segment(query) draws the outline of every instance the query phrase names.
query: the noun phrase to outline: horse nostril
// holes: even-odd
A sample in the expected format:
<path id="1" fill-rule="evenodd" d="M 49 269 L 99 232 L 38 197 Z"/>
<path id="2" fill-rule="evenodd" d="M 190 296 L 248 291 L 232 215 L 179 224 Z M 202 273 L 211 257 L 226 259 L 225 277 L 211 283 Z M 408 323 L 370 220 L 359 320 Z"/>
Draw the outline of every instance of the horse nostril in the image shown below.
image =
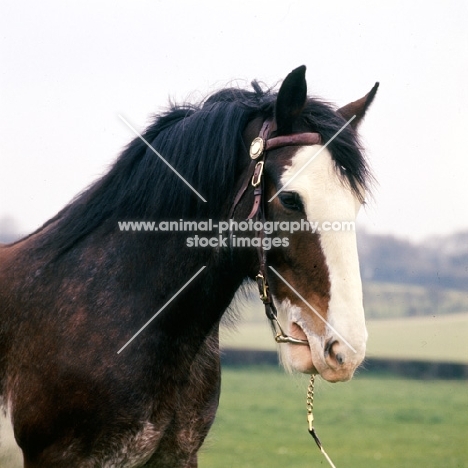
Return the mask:
<path id="1" fill-rule="evenodd" d="M 335 358 L 339 365 L 343 365 L 344 363 L 344 357 L 341 353 L 337 353 L 339 354 L 336 354 Z"/>
<path id="2" fill-rule="evenodd" d="M 337 343 L 337 341 L 330 339 L 325 345 L 324 349 L 324 353 L 325 357 L 327 357 L 331 354 L 333 345 L 336 343 Z"/>
<path id="3" fill-rule="evenodd" d="M 326 344 L 324 350 L 324 354 L 327 361 L 332 361 L 333 365 L 337 365 L 342 366 L 345 362 L 345 355 L 341 352 L 339 352 L 340 345 L 338 341 L 334 340 L 329 340 Z"/>

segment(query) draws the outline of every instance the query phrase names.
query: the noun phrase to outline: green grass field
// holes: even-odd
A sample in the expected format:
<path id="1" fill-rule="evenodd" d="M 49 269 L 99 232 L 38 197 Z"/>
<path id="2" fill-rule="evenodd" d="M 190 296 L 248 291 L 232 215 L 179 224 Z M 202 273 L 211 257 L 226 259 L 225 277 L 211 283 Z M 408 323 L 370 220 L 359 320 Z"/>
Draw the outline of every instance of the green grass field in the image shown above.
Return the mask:
<path id="1" fill-rule="evenodd" d="M 461 363 L 468 364 L 468 313 L 437 316 L 406 318 L 400 319 L 374 320 L 368 321 L 368 329 L 369 333 L 367 357 L 378 357 L 402 359 L 411 359 L 427 361 L 440 361 Z"/>
<path id="2" fill-rule="evenodd" d="M 386 377 L 358 377 L 345 384 L 330 384 L 319 380 L 316 385 L 315 406 L 315 426 L 325 448 L 338 468 L 361 468 L 365 467 L 394 468 L 451 468 L 468 466 L 468 383 L 461 381 L 420 381 Z M 240 468 L 329 467 L 307 432 L 305 401 L 307 379 L 302 376 L 289 376 L 274 368 L 249 367 L 245 368 L 224 368 L 223 373 L 223 387 L 219 411 L 215 424 L 200 454 L 200 468 Z"/>

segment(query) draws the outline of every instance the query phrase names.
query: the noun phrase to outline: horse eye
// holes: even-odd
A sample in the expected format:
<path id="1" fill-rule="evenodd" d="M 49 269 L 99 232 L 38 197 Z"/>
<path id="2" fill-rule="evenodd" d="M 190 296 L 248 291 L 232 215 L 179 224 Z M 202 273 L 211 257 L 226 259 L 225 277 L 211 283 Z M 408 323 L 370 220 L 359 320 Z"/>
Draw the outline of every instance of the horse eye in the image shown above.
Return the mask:
<path id="1" fill-rule="evenodd" d="M 278 196 L 281 203 L 285 208 L 289 210 L 300 211 L 304 211 L 304 206 L 300 197 L 298 193 L 294 192 L 281 192 Z"/>

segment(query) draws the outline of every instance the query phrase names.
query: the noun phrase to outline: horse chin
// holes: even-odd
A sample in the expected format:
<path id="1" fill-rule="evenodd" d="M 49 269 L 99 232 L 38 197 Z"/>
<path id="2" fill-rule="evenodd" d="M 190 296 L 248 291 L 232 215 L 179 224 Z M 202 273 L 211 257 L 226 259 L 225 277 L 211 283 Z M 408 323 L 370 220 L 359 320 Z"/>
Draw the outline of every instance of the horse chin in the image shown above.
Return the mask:
<path id="1" fill-rule="evenodd" d="M 290 322 L 288 329 L 288 334 L 292 337 L 301 340 L 309 342 L 309 345 L 295 344 L 286 344 L 285 356 L 283 356 L 283 365 L 289 370 L 293 372 L 298 372 L 308 374 L 317 374 L 318 370 L 315 366 L 313 358 L 309 339 L 301 327 L 296 322 Z"/>

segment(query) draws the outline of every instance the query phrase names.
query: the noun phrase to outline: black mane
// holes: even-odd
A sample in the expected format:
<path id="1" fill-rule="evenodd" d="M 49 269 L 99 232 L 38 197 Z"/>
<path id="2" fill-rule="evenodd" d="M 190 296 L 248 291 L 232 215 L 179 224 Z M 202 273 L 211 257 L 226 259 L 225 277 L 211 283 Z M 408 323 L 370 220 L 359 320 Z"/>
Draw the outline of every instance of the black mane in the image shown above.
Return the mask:
<path id="1" fill-rule="evenodd" d="M 155 117 L 142 136 L 207 200 L 206 204 L 182 182 L 147 146 L 140 138 L 136 138 L 126 147 L 109 172 L 79 195 L 55 216 L 35 232 L 39 232 L 48 226 L 47 234 L 39 238 L 39 247 L 55 248 L 59 256 L 102 224 L 115 229 L 118 221 L 190 219 L 218 219 L 222 216 L 223 202 L 232 200 L 234 187 L 241 171 L 248 161 L 239 161 L 238 155 L 244 147 L 242 135 L 247 123 L 257 117 L 267 118 L 273 116 L 277 93 L 268 90 L 263 91 L 255 81 L 252 91 L 230 88 L 224 89 L 212 95 L 199 104 L 172 105 L 168 111 Z M 329 146 L 339 171 L 349 182 L 351 187 L 357 192 L 359 186 L 365 187 L 370 175 L 354 130 L 348 127 Z M 322 135 L 323 141 L 328 141 L 346 122 L 329 104 L 310 98 L 303 114 L 304 123 Z"/>

